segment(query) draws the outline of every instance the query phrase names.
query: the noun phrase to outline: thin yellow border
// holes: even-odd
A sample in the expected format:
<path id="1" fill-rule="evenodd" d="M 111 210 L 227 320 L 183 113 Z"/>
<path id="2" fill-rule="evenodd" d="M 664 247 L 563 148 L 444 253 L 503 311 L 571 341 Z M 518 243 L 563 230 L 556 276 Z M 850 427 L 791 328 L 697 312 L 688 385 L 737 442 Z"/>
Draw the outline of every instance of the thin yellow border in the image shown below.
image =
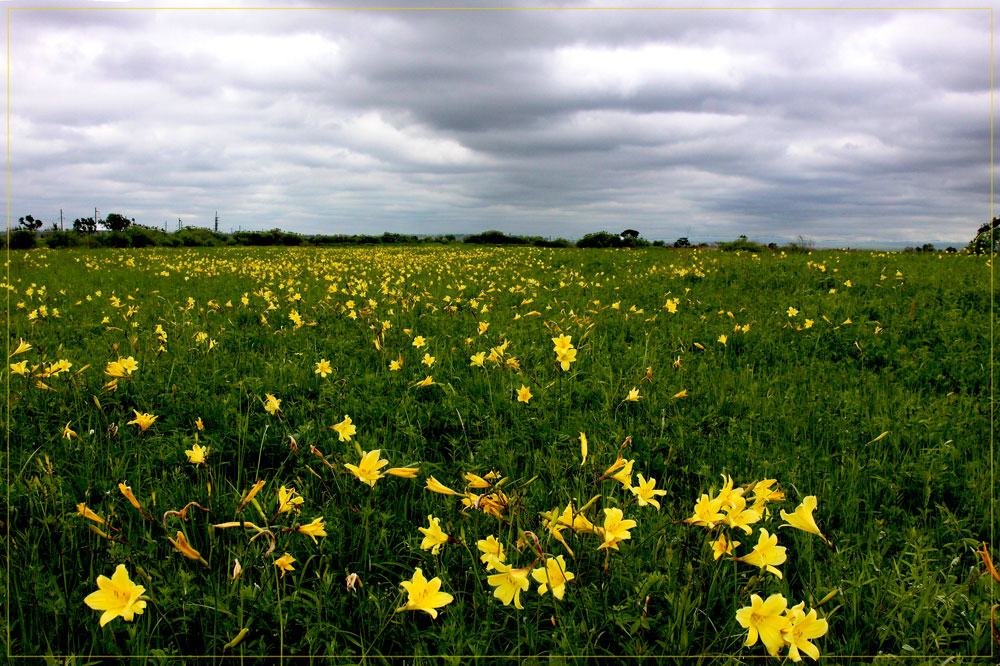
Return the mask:
<path id="1" fill-rule="evenodd" d="M 961 11 L 990 10 L 990 220 L 994 220 L 994 164 L 993 51 L 994 16 L 993 6 L 939 7 L 686 7 L 368 7 L 337 6 L 325 7 L 124 7 L 35 7 L 20 6 L 6 8 L 7 66 L 6 99 L 7 167 L 7 197 L 6 216 L 7 238 L 5 274 L 6 285 L 10 286 L 10 105 L 11 101 L 10 88 L 10 11 L 78 11 L 82 10 L 115 11 L 155 10 L 166 11 L 214 10 L 267 11 L 324 11 L 337 10 L 360 11 L 566 11 L 777 11 L 781 10 L 804 11 Z M 995 281 L 994 276 L 996 227 L 992 227 L 990 234 L 990 404 L 990 470 L 991 488 L 995 488 L 995 460 L 994 451 L 995 429 Z M 6 657 L 11 660 L 10 605 L 10 375 L 7 371 L 5 383 L 6 403 L 5 433 L 6 447 L 6 599 L 5 603 L 6 635 Z M 713 658 L 733 658 L 730 654 L 675 655 L 672 654 L 632 656 L 590 655 L 559 655 L 564 657 L 623 659 L 706 657 Z M 849 655 L 827 654 L 823 658 L 857 659 L 896 658 L 939 658 L 944 655 Z M 379 655 L 385 658 L 512 658 L 512 655 Z M 5 342 L 6 358 L 10 357 L 10 289 L 6 288 L 7 333 Z M 995 545 L 995 497 L 991 496 L 990 509 L 990 542 Z M 948 655 L 964 659 L 994 659 L 996 652 L 995 643 L 991 640 L 990 655 Z M 172 655 L 184 659 L 215 659 L 232 655 Z M 316 658 L 311 655 L 250 655 L 259 658 Z M 15 655 L 21 658 L 58 658 L 65 655 Z M 140 657 L 144 655 L 88 655 L 95 658 Z M 990 607 L 997 603 L 995 586 L 990 585 Z M 765 655 L 742 655 L 741 659 L 770 658 Z M 518 660 L 538 655 L 517 655 Z M 331 660 L 355 658 L 327 656 Z"/>

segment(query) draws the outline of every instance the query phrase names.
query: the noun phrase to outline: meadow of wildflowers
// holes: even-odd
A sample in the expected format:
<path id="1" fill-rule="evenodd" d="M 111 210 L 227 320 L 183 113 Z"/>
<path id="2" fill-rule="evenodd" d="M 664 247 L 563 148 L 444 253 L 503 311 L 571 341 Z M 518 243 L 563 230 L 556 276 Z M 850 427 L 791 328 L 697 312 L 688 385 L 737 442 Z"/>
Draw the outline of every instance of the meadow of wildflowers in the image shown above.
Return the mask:
<path id="1" fill-rule="evenodd" d="M 266 248 L 30 251 L 10 254 L 8 293 L 6 561 L 9 655 L 73 656 L 81 665 L 128 654 L 183 664 L 193 656 L 242 657 L 245 663 L 273 663 L 278 656 L 339 656 L 349 663 L 405 656 L 413 663 L 494 663 L 666 655 L 679 663 L 700 654 L 702 663 L 888 656 L 929 660 L 991 655 L 992 578 L 980 552 L 993 535 L 990 409 L 990 268 L 982 256 L 828 251 L 760 254 L 665 250 L 610 251 L 407 247 L 387 249 Z"/>

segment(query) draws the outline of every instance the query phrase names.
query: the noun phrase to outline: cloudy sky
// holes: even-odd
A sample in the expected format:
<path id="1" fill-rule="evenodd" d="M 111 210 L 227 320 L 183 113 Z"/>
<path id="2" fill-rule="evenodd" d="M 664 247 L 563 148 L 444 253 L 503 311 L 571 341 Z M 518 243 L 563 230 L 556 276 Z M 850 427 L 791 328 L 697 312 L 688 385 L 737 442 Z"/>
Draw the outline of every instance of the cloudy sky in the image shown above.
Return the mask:
<path id="1" fill-rule="evenodd" d="M 326 10 L 301 5 L 282 10 L 130 8 L 130 2 L 93 2 L 80 9 L 10 9 L 10 211 L 12 220 L 29 213 L 48 222 L 119 211 L 146 225 L 212 225 L 218 210 L 221 230 L 281 228 L 304 233 L 472 233 L 489 229 L 574 239 L 590 231 L 636 228 L 648 239 L 725 239 L 805 236 L 817 240 L 967 241 L 990 214 L 990 10 L 770 10 L 544 9 L 411 11 L 390 9 Z"/>

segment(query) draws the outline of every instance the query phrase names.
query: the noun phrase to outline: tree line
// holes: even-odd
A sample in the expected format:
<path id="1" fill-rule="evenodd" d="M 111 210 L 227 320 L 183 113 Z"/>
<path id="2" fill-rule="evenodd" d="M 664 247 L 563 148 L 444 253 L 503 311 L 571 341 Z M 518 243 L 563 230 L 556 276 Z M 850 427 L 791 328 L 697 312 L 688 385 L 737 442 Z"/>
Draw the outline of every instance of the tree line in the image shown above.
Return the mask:
<path id="1" fill-rule="evenodd" d="M 55 223 L 48 229 L 43 229 L 45 223 L 29 214 L 19 218 L 18 225 L 4 239 L 11 249 L 78 247 L 202 247 L 225 246 L 324 246 L 349 245 L 440 244 L 460 242 L 455 234 L 420 236 L 387 232 L 380 235 L 350 234 L 324 234 L 302 235 L 275 228 L 265 231 L 242 231 L 223 233 L 199 227 L 185 227 L 172 232 L 135 223 L 135 219 L 119 213 L 110 213 L 103 219 L 88 217 L 73 219 L 71 231 L 61 231 Z M 466 244 L 527 246 L 553 248 L 623 248 L 664 247 L 668 244 L 661 240 L 647 241 L 634 229 L 626 229 L 617 234 L 604 231 L 587 234 L 575 242 L 563 238 L 549 239 L 538 236 L 511 235 L 495 230 L 464 236 L 460 241 Z M 788 252 L 806 252 L 813 249 L 811 242 L 800 237 L 799 241 L 780 246 L 775 243 L 764 245 L 749 240 L 744 234 L 733 241 L 716 243 L 713 247 L 725 251 L 762 252 L 780 250 Z M 990 223 L 983 224 L 965 248 L 968 253 L 981 254 L 1000 251 L 1000 237 L 996 234 L 1000 218 L 994 218 Z M 710 247 L 707 243 L 692 244 L 686 236 L 672 242 L 674 248 Z M 931 243 L 909 248 L 903 251 L 930 252 L 938 251 Z M 956 248 L 948 247 L 946 252 L 957 252 Z"/>

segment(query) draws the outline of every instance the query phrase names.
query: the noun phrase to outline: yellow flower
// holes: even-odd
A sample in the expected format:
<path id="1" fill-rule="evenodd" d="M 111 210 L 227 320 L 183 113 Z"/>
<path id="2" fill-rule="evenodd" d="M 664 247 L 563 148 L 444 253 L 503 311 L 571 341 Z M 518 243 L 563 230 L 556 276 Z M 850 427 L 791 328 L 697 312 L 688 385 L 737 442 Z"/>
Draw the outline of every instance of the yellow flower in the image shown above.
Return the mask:
<path id="1" fill-rule="evenodd" d="M 32 344 L 28 343 L 21 338 L 17 347 L 10 355 L 11 356 L 17 355 L 28 351 L 32 349 Z"/>
<path id="2" fill-rule="evenodd" d="M 357 430 L 349 416 L 345 415 L 344 420 L 332 427 L 338 434 L 339 438 L 339 441 L 350 441 L 351 437 L 356 434 Z"/>
<path id="3" fill-rule="evenodd" d="M 758 482 L 753 486 L 752 491 L 754 494 L 754 503 L 755 507 L 763 504 L 769 501 L 779 501 L 784 499 L 784 493 L 772 487 L 777 483 L 777 479 L 765 479 Z"/>
<path id="4" fill-rule="evenodd" d="M 724 334 L 719 336 L 717 341 L 725 346 L 726 346 L 727 340 L 728 340 L 727 336 Z"/>
<path id="5" fill-rule="evenodd" d="M 274 395 L 267 393 L 265 395 L 266 401 L 265 405 L 265 409 L 268 413 L 273 415 L 280 410 L 280 406 L 281 400 L 276 398 Z"/>
<path id="6" fill-rule="evenodd" d="M 331 365 L 326 359 L 322 359 L 315 364 L 314 374 L 319 374 L 323 378 L 324 378 L 333 371 Z"/>
<path id="7" fill-rule="evenodd" d="M 470 472 L 467 472 L 463 475 L 468 483 L 467 488 L 478 489 L 490 488 L 493 484 L 488 480 L 475 474 Z M 486 476 L 493 478 L 496 478 L 496 474 L 492 472 Z"/>
<path id="8" fill-rule="evenodd" d="M 719 538 L 716 540 L 710 542 L 713 552 L 714 559 L 717 560 L 723 555 L 728 554 L 732 554 L 735 548 L 742 543 L 737 541 L 728 542 L 724 533 L 720 533 Z"/>
<path id="9" fill-rule="evenodd" d="M 283 578 L 286 572 L 296 570 L 290 565 L 297 561 L 286 551 L 283 556 L 275 559 L 273 564 L 281 570 L 281 578 Z"/>
<path id="10" fill-rule="evenodd" d="M 786 547 L 777 546 L 777 535 L 769 535 L 765 528 L 761 528 L 758 544 L 754 546 L 752 552 L 739 558 L 733 558 L 737 561 L 741 561 L 768 570 L 780 579 L 783 574 L 774 566 L 786 562 Z"/>
<path id="11" fill-rule="evenodd" d="M 414 384 L 415 387 L 427 387 L 435 384 L 432 375 L 428 375 L 424 379 L 419 381 Z"/>
<path id="12" fill-rule="evenodd" d="M 726 522 L 730 527 L 741 529 L 748 535 L 752 534 L 752 528 L 748 525 L 758 522 L 762 517 L 761 513 L 754 509 L 746 509 L 746 500 L 741 493 L 733 493 L 728 504 L 722 508 L 727 513 Z"/>
<path id="13" fill-rule="evenodd" d="M 546 558 L 545 567 L 534 569 L 531 573 L 536 582 L 541 583 L 538 589 L 539 595 L 544 595 L 550 590 L 556 599 L 562 600 L 564 596 L 566 583 L 575 579 L 575 575 L 567 570 L 563 554 L 553 558 Z"/>
<path id="14" fill-rule="evenodd" d="M 488 583 L 495 588 L 493 596 L 499 599 L 504 605 L 508 605 L 513 601 L 515 608 L 523 610 L 519 597 L 521 592 L 527 590 L 530 584 L 528 580 L 529 568 L 514 570 L 511 565 L 502 563 L 495 556 L 489 556 L 488 568 L 495 569 L 498 573 L 487 577 Z"/>
<path id="15" fill-rule="evenodd" d="M 69 427 L 71 422 L 67 422 L 67 423 L 64 427 L 62 434 L 63 438 L 70 439 L 74 437 L 78 438 L 78 434 Z"/>
<path id="16" fill-rule="evenodd" d="M 479 335 L 483 335 L 487 330 L 489 326 L 489 323 L 485 322 L 479 322 L 478 325 L 478 333 Z"/>
<path id="17" fill-rule="evenodd" d="M 441 546 L 448 542 L 449 536 L 443 532 L 440 526 L 440 519 L 436 518 L 428 514 L 429 525 L 427 528 L 421 527 L 417 529 L 425 536 L 421 543 L 420 548 L 424 550 L 431 550 L 433 555 L 437 555 Z"/>
<path id="18" fill-rule="evenodd" d="M 390 371 L 398 371 L 402 368 L 403 364 L 403 360 L 401 355 L 395 360 L 391 360 L 389 367 Z"/>
<path id="19" fill-rule="evenodd" d="M 343 465 L 361 481 L 373 487 L 378 479 L 383 478 L 379 470 L 389 464 L 387 459 L 380 459 L 380 450 L 377 449 L 370 452 L 362 452 L 362 457 L 358 465 L 347 464 Z"/>
<path id="20" fill-rule="evenodd" d="M 581 467 L 584 466 L 588 455 L 588 442 L 587 437 L 585 433 L 581 431 L 579 437 L 581 448 L 581 455 L 582 459 L 581 463 Z"/>
<path id="21" fill-rule="evenodd" d="M 106 524 L 105 520 L 94 512 L 84 503 L 79 503 L 76 507 L 79 516 L 93 521 L 103 525 Z"/>
<path id="22" fill-rule="evenodd" d="M 401 467 L 399 468 L 391 468 L 386 470 L 383 476 L 390 475 L 402 478 L 415 478 L 419 471 L 419 467 Z"/>
<path id="23" fill-rule="evenodd" d="M 437 609 L 453 602 L 453 596 L 440 591 L 442 580 L 436 577 L 427 582 L 420 568 L 416 568 L 411 581 L 403 581 L 401 585 L 407 594 L 406 604 L 394 611 L 398 613 L 405 610 L 421 610 L 430 614 L 432 618 L 436 618 L 438 614 Z"/>
<path id="24" fill-rule="evenodd" d="M 818 660 L 820 656 L 818 648 L 809 641 L 823 636 L 828 632 L 828 622 L 824 619 L 818 619 L 816 609 L 811 609 L 808 614 L 803 612 L 804 602 L 801 602 L 786 612 L 786 616 L 789 620 L 789 625 L 782 630 L 782 637 L 789 650 L 789 657 L 795 662 L 800 662 L 802 658 L 799 652 L 801 650 L 814 660 Z"/>
<path id="25" fill-rule="evenodd" d="M 17 375 L 26 376 L 28 375 L 28 363 L 26 360 L 21 362 L 13 364 L 9 366 L 12 373 Z"/>
<path id="26" fill-rule="evenodd" d="M 672 396 L 672 399 L 676 399 L 683 398 L 688 396 L 688 393 L 686 389 L 684 389 Z"/>
<path id="27" fill-rule="evenodd" d="M 637 499 L 639 506 L 654 505 L 658 511 L 660 508 L 660 504 L 655 498 L 658 496 L 663 496 L 667 494 L 665 490 L 659 489 L 655 489 L 656 480 L 652 478 L 646 480 L 641 473 L 638 475 L 639 485 L 629 488 Z"/>
<path id="28" fill-rule="evenodd" d="M 133 424 L 138 425 L 141 431 L 145 432 L 153 423 L 158 417 L 158 416 L 147 413 L 140 414 L 137 410 L 133 410 L 136 418 L 128 422 L 128 424 Z"/>
<path id="29" fill-rule="evenodd" d="M 436 359 L 428 353 L 425 353 L 421 363 L 428 367 L 432 367 Z"/>
<path id="30" fill-rule="evenodd" d="M 606 470 L 603 476 L 612 479 L 619 481 L 627 489 L 632 488 L 632 472 L 635 460 L 626 460 L 619 455 L 614 464 Z"/>
<path id="31" fill-rule="evenodd" d="M 178 531 L 175 539 L 168 537 L 167 538 L 180 553 L 189 558 L 198 560 L 204 564 L 207 564 L 198 551 L 193 548 L 187 540 L 183 532 Z"/>
<path id="32" fill-rule="evenodd" d="M 621 509 L 615 508 L 604 508 L 605 518 L 603 526 L 603 531 L 604 541 L 598 549 L 605 549 L 610 548 L 618 551 L 618 543 L 631 538 L 629 530 L 637 526 L 637 522 L 629 519 L 623 519 L 623 513 Z"/>
<path id="33" fill-rule="evenodd" d="M 636 402 L 641 399 L 638 388 L 633 387 L 629 392 L 624 401 Z"/>
<path id="34" fill-rule="evenodd" d="M 259 479 L 251 488 L 241 502 L 237 510 L 237 514 L 254 498 L 265 485 L 265 481 Z"/>
<path id="35" fill-rule="evenodd" d="M 426 482 L 426 489 L 439 494 L 461 496 L 462 494 L 451 489 L 439 482 L 434 476 L 430 476 Z"/>
<path id="36" fill-rule="evenodd" d="M 470 366 L 484 367 L 484 361 L 486 356 L 485 352 L 478 352 L 470 357 Z"/>
<path id="37" fill-rule="evenodd" d="M 143 613 L 147 602 L 140 599 L 146 588 L 134 584 L 130 579 L 124 564 L 119 564 L 111 578 L 101 575 L 96 579 L 99 590 L 90 594 L 84 599 L 84 603 L 89 607 L 95 610 L 104 611 L 100 619 L 101 628 L 116 617 L 122 617 L 124 621 L 131 622 L 135 615 Z"/>
<path id="38" fill-rule="evenodd" d="M 118 361 L 108 362 L 105 370 L 105 374 L 114 378 L 123 378 L 127 376 L 125 369 Z"/>
<path id="39" fill-rule="evenodd" d="M 198 444 L 194 444 L 192 449 L 184 451 L 190 464 L 201 464 L 205 463 L 206 456 L 209 452 L 209 448 L 202 447 Z"/>
<path id="40" fill-rule="evenodd" d="M 557 351 L 557 359 L 556 359 L 563 371 L 568 371 L 570 368 L 570 364 L 577 361 L 576 357 L 577 351 L 574 347 L 569 349 Z"/>
<path id="41" fill-rule="evenodd" d="M 558 352 L 567 350 L 572 348 L 572 337 L 562 334 L 557 338 L 551 338 L 554 345 L 553 351 Z"/>
<path id="42" fill-rule="evenodd" d="M 790 626 L 790 620 L 784 613 L 787 607 L 787 601 L 783 595 L 776 593 L 768 597 L 766 601 L 756 594 L 751 595 L 751 606 L 740 608 L 736 614 L 736 621 L 749 631 L 745 646 L 750 647 L 756 644 L 759 636 L 771 656 L 777 656 L 784 644 L 783 631 Z"/>
<path id="43" fill-rule="evenodd" d="M 287 489 L 283 484 L 278 491 L 279 508 L 277 514 L 285 513 L 294 509 L 298 510 L 299 505 L 304 504 L 304 498 L 297 496 L 295 488 Z M 250 501 L 248 497 L 245 501 Z"/>
<path id="44" fill-rule="evenodd" d="M 195 422 L 195 423 L 197 430 L 202 431 L 204 430 L 204 425 L 202 421 L 201 417 L 198 417 Z"/>
<path id="45" fill-rule="evenodd" d="M 419 349 L 425 346 L 426 342 L 424 336 L 415 336 L 412 342 L 412 346 L 413 346 Z"/>
<path id="46" fill-rule="evenodd" d="M 483 553 L 480 557 L 481 562 L 487 564 L 488 571 L 492 565 L 490 561 L 491 557 L 492 559 L 501 563 L 505 561 L 505 549 L 502 543 L 497 540 L 492 534 L 484 540 L 477 541 L 477 549 Z"/>
<path id="47" fill-rule="evenodd" d="M 800 311 L 795 308 L 790 306 L 787 311 L 788 318 L 789 317 L 795 317 L 799 312 Z"/>
<path id="48" fill-rule="evenodd" d="M 522 385 L 517 391 L 517 398 L 518 402 L 522 402 L 527 404 L 530 400 L 533 397 L 531 393 L 530 388 L 522 384 Z"/>
<path id="49" fill-rule="evenodd" d="M 308 524 L 298 527 L 296 531 L 311 537 L 314 543 L 318 543 L 316 538 L 317 536 L 326 537 L 327 533 L 325 530 L 325 522 L 322 516 L 314 519 Z"/>
<path id="50" fill-rule="evenodd" d="M 682 521 L 699 526 L 712 527 L 717 523 L 724 520 L 725 516 L 720 512 L 723 501 L 719 498 L 712 499 L 706 494 L 702 494 L 700 498 L 696 503 L 694 510 L 694 514 L 689 518 Z"/>
<path id="51" fill-rule="evenodd" d="M 818 502 L 816 496 L 807 496 L 791 515 L 784 510 L 779 511 L 781 518 L 786 521 L 786 525 L 780 527 L 790 526 L 816 535 L 820 537 L 829 544 L 828 539 L 822 534 L 817 525 L 812 514 L 816 508 Z"/>

